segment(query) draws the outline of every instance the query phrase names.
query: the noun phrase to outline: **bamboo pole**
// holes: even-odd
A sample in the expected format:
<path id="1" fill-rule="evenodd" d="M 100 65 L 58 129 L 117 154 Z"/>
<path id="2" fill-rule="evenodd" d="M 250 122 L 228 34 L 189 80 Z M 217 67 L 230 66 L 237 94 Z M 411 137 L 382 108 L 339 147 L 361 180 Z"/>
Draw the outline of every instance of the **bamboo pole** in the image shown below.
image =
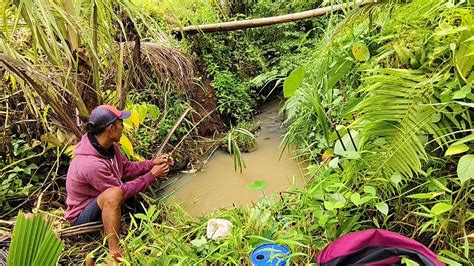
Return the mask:
<path id="1" fill-rule="evenodd" d="M 354 6 L 361 6 L 376 2 L 373 0 L 356 0 L 349 3 L 339 4 L 315 9 L 302 12 L 278 16 L 238 21 L 227 22 L 198 25 L 187 26 L 183 28 L 177 28 L 172 31 L 176 33 L 182 32 L 187 34 L 200 33 L 224 31 L 230 31 L 265 26 L 296 21 L 329 14 L 336 11 L 342 10 L 342 9 Z"/>
<path id="2" fill-rule="evenodd" d="M 155 157 L 159 156 L 162 152 L 165 146 L 166 145 L 173 134 L 185 117 L 186 115 L 191 109 L 189 106 L 181 115 L 175 123 L 171 130 L 170 130 L 155 154 Z"/>

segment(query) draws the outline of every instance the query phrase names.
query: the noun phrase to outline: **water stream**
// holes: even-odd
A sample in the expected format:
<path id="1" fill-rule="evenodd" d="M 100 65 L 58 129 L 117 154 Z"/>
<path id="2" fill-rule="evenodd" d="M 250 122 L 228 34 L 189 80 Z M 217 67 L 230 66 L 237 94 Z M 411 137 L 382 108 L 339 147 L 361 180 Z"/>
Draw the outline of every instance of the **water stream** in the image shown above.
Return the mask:
<path id="1" fill-rule="evenodd" d="M 252 191 L 246 186 L 258 180 L 264 180 L 268 182 L 266 187 L 263 191 L 266 195 L 285 190 L 292 184 L 299 186 L 303 185 L 303 165 L 299 165 L 293 158 L 294 151 L 284 151 L 280 159 L 281 150 L 280 145 L 281 139 L 285 129 L 281 127 L 282 119 L 279 115 L 280 101 L 275 100 L 266 104 L 262 111 L 255 119 L 261 122 L 261 129 L 256 135 L 258 149 L 250 153 L 242 153 L 246 166 L 241 173 L 234 171 L 233 159 L 231 155 L 221 150 L 217 150 L 201 171 L 181 176 L 174 184 L 166 188 L 165 193 L 175 195 L 172 199 L 180 203 L 193 217 L 209 213 L 216 209 L 223 207 L 231 207 L 238 204 L 250 206 L 253 202 L 257 202 L 262 193 L 261 191 Z"/>

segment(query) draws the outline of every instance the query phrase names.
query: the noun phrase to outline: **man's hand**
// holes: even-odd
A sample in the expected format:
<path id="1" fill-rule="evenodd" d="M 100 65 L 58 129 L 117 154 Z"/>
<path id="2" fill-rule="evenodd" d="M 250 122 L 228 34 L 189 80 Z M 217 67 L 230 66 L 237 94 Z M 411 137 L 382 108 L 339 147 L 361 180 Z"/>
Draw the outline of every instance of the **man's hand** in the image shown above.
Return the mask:
<path id="1" fill-rule="evenodd" d="M 172 159 L 169 155 L 165 154 L 162 154 L 154 159 L 153 162 L 155 165 L 159 165 L 165 163 L 171 166 L 175 164 L 174 163 Z"/>
<path id="2" fill-rule="evenodd" d="M 155 178 L 161 177 L 165 178 L 168 173 L 169 169 L 169 165 L 166 163 L 160 163 L 162 164 L 157 164 L 153 166 L 153 167 L 150 171 Z"/>

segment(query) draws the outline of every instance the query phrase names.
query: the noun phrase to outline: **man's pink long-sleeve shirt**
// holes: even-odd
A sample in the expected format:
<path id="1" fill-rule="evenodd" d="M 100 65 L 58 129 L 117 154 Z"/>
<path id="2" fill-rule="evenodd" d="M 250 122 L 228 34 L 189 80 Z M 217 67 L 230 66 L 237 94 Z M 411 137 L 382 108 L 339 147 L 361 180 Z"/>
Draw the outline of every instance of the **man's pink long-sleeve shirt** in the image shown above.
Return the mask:
<path id="1" fill-rule="evenodd" d="M 75 147 L 74 152 L 75 156 L 70 165 L 67 173 L 66 184 L 67 198 L 66 200 L 67 208 L 65 212 L 65 217 L 69 222 L 73 223 L 88 204 L 92 202 L 103 191 L 111 187 L 119 187 L 123 190 L 124 196 L 124 200 L 147 188 L 156 178 L 149 172 L 153 166 L 153 161 L 137 162 L 130 162 L 122 153 L 117 144 L 113 144 L 115 151 L 114 157 L 110 159 L 100 154 L 92 145 L 86 133 Z M 128 182 L 123 182 L 122 180 L 129 177 L 138 177 Z"/>

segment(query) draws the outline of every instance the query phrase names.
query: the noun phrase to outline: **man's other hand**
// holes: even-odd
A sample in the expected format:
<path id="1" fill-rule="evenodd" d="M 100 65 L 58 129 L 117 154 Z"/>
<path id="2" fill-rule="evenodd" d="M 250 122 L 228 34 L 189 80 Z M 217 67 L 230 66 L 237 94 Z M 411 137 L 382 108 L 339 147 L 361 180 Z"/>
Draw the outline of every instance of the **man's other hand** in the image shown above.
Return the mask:
<path id="1" fill-rule="evenodd" d="M 165 177 L 168 173 L 169 169 L 169 165 L 165 162 L 163 163 L 154 165 L 152 169 L 150 171 L 155 178 L 160 177 Z"/>

